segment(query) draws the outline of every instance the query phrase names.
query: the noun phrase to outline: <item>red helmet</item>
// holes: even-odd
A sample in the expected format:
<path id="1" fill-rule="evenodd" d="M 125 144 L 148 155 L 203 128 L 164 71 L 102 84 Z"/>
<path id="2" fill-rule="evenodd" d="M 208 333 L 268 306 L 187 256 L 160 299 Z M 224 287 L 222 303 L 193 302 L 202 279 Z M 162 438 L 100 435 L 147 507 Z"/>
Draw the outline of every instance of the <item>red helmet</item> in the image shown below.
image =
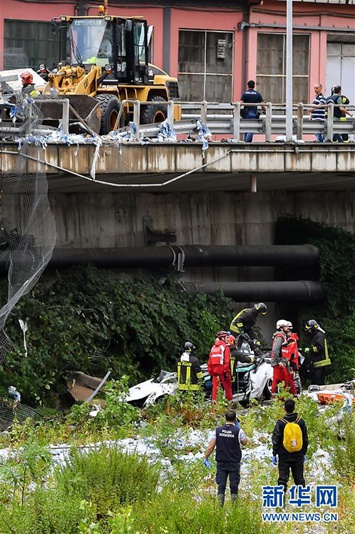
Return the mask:
<path id="1" fill-rule="evenodd" d="M 33 77 L 32 73 L 28 71 L 23 71 L 20 76 L 23 82 L 23 83 L 27 84 L 31 84 L 33 81 Z"/>
<path id="2" fill-rule="evenodd" d="M 226 331 L 219 331 L 216 336 L 219 340 L 220 339 L 229 335 L 227 333 Z"/>
<path id="3" fill-rule="evenodd" d="M 231 345 L 235 345 L 236 338 L 234 337 L 236 336 L 230 335 L 228 337 L 228 344 Z"/>

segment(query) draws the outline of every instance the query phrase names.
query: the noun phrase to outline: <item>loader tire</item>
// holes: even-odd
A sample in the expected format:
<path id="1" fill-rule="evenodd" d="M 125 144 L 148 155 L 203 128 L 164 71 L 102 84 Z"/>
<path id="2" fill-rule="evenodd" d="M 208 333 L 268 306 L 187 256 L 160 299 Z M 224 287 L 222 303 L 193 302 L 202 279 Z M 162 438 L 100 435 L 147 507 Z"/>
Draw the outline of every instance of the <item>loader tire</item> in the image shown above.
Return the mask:
<path id="1" fill-rule="evenodd" d="M 155 95 L 150 100 L 153 102 L 162 102 L 162 104 L 154 104 L 150 105 L 148 104 L 144 106 L 141 112 L 141 124 L 153 124 L 163 122 L 167 117 L 167 108 L 166 101 L 163 97 Z"/>
<path id="2" fill-rule="evenodd" d="M 107 94 L 100 94 L 96 96 L 96 98 L 100 105 L 102 110 L 102 117 L 101 122 L 100 135 L 104 135 L 108 133 L 113 130 L 118 114 L 120 110 L 121 106 L 119 99 L 115 95 Z M 120 125 L 117 126 L 120 127 Z"/>

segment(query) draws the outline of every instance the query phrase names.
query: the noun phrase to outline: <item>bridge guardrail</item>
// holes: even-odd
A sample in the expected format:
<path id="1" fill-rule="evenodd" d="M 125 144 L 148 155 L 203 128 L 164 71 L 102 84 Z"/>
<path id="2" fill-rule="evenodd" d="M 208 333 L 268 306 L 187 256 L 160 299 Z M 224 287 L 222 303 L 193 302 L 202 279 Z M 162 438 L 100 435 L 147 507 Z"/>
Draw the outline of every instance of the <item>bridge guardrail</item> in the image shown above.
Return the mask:
<path id="1" fill-rule="evenodd" d="M 210 130 L 211 134 L 231 135 L 234 142 L 239 142 L 245 133 L 261 134 L 265 136 L 265 141 L 270 142 L 274 136 L 285 135 L 286 131 L 286 111 L 285 106 L 268 103 L 263 104 L 263 108 L 257 119 L 245 119 L 241 117 L 241 108 L 255 104 L 234 103 L 180 102 L 168 101 L 167 106 L 167 121 L 171 129 L 175 130 L 176 134 L 187 134 L 196 132 L 198 119 Z M 308 111 L 316 106 L 301 103 L 293 108 L 292 126 L 294 138 L 301 141 L 305 135 L 323 134 L 327 140 L 333 139 L 333 134 L 355 134 L 355 118 L 345 118 L 345 120 L 337 120 L 334 116 L 334 108 L 339 107 L 332 104 L 325 105 L 327 114 L 326 120 L 311 120 Z M 140 124 L 140 106 L 145 104 L 154 105 L 161 105 L 161 101 L 155 103 L 154 101 L 145 103 L 138 100 L 123 100 L 115 125 L 115 130 L 120 123 L 125 107 L 129 106 L 133 107 L 133 120 L 131 124 L 131 137 L 138 140 L 142 137 L 154 137 L 160 132 L 160 126 L 156 124 Z M 56 104 L 62 105 L 62 129 L 66 135 L 69 131 L 69 110 L 74 113 L 67 98 L 56 98 Z M 15 134 L 19 131 L 13 124 L 6 128 L 3 123 L 0 127 L 0 133 L 2 128 L 4 134 Z M 174 109 L 175 103 L 182 107 L 181 120 L 174 122 Z M 127 135 L 127 127 L 116 130 L 119 136 Z M 26 125 L 26 133 L 30 133 L 30 119 Z M 28 118 L 31 119 L 31 104 L 28 111 Z M 344 105 L 348 109 L 354 111 L 354 106 Z M 75 112 L 78 119 L 85 123 Z M 46 133 L 49 129 L 44 129 L 42 133 Z M 40 102 L 40 98 L 35 100 Z"/>

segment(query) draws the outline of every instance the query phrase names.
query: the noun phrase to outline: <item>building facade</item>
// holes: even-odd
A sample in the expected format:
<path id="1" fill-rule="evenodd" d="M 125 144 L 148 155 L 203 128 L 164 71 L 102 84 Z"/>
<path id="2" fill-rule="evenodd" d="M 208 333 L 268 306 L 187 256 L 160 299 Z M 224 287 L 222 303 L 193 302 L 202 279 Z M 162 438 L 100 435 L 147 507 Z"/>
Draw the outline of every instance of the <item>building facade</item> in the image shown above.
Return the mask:
<path id="1" fill-rule="evenodd" d="M 182 0 L 151 3 L 137 0 L 129 4 L 120 0 L 109 0 L 109 13 L 126 16 L 141 15 L 153 26 L 151 45 L 151 61 L 179 79 L 181 100 L 188 101 L 231 102 L 239 99 L 248 79 L 255 79 L 259 90 L 267 102 L 285 103 L 286 73 L 286 0 L 263 0 L 256 2 L 244 0 L 198 1 Z M 293 0 L 293 103 L 313 101 L 313 85 L 319 82 L 323 84 L 323 93 L 329 94 L 333 84 L 340 84 L 351 103 L 355 103 L 355 33 L 354 0 Z M 96 15 L 98 6 L 82 0 L 61 3 L 50 0 L 40 2 L 29 0 L 7 0 L 0 3 L 0 62 L 2 68 L 37 67 L 39 63 L 44 63 L 50 68 L 60 60 L 58 39 L 51 31 L 51 19 L 60 15 L 81 14 Z"/>

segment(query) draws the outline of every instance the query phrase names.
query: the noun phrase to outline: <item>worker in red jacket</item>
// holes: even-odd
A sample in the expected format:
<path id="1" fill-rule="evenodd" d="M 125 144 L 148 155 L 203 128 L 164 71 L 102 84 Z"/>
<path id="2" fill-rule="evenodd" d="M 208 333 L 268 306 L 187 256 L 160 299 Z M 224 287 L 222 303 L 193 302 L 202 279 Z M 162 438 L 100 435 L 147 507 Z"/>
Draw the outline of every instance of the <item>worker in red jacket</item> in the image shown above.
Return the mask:
<path id="1" fill-rule="evenodd" d="M 230 349 L 228 345 L 228 341 L 229 334 L 225 331 L 221 331 L 217 333 L 215 342 L 211 349 L 208 362 L 208 371 L 212 379 L 212 402 L 216 402 L 218 387 L 221 382 L 225 392 L 226 400 L 232 400 L 232 386 L 230 368 Z"/>
<path id="2" fill-rule="evenodd" d="M 277 389 L 277 385 L 282 382 L 291 390 L 292 394 L 296 396 L 296 390 L 291 369 L 290 370 L 289 357 L 288 335 L 290 327 L 289 321 L 283 320 L 279 320 L 276 324 L 277 329 L 273 337 L 272 356 L 271 366 L 273 367 L 273 379 L 271 393 L 275 394 Z"/>

